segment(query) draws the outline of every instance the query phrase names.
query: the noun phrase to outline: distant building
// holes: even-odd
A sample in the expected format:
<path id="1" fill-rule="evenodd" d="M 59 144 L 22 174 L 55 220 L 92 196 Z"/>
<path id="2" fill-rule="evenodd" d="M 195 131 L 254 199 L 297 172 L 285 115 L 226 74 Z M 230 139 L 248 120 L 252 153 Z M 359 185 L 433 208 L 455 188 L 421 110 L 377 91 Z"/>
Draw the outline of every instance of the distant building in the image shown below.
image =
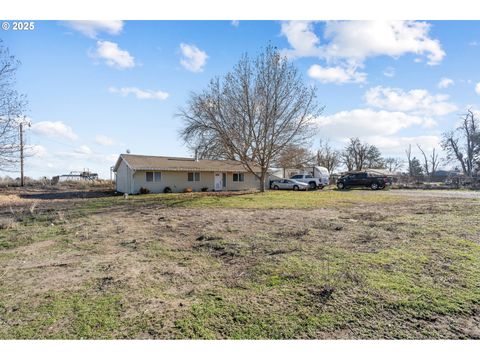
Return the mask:
<path id="1" fill-rule="evenodd" d="M 59 182 L 72 181 L 89 181 L 98 180 L 98 175 L 97 173 L 93 173 L 88 170 L 83 170 L 85 171 L 73 171 L 68 174 L 55 176 L 52 179 L 52 183 L 55 184 Z"/>

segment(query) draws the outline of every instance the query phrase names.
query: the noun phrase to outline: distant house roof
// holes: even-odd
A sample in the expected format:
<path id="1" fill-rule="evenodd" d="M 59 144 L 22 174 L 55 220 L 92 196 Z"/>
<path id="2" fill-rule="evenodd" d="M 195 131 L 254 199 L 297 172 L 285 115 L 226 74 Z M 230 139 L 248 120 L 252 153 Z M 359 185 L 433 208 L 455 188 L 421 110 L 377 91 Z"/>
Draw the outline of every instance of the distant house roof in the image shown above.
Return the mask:
<path id="1" fill-rule="evenodd" d="M 185 171 L 212 171 L 235 172 L 246 172 L 245 167 L 240 162 L 231 160 L 219 160 L 199 159 L 198 161 L 193 158 L 172 157 L 160 156 L 151 156 L 127 154 L 121 154 L 114 167 L 114 171 L 117 171 L 122 159 L 133 170 Z M 262 170 L 257 166 L 252 166 L 252 168 L 255 172 L 259 172 Z"/>

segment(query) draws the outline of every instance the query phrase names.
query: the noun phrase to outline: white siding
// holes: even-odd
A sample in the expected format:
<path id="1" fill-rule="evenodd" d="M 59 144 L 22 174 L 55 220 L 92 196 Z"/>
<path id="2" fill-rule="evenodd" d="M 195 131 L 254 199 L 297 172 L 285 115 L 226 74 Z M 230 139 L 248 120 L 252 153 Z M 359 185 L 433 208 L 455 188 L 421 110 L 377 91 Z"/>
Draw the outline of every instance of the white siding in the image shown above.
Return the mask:
<path id="1" fill-rule="evenodd" d="M 119 165 L 116 174 L 116 191 L 123 193 L 138 194 L 142 187 L 147 188 L 152 193 L 162 193 L 166 187 L 170 187 L 173 192 L 182 192 L 187 188 L 192 188 L 193 191 L 197 192 L 204 188 L 208 188 L 208 191 L 213 191 L 214 187 L 214 179 L 215 173 L 220 174 L 224 172 L 200 172 L 200 181 L 188 181 L 188 171 L 161 171 L 161 181 L 157 182 L 146 182 L 146 171 L 142 170 L 134 171 L 128 167 L 126 163 L 122 160 Z M 244 182 L 233 182 L 233 172 L 226 172 L 226 186 L 225 190 L 230 191 L 235 191 L 259 189 L 259 181 L 254 174 L 248 173 L 244 173 Z"/>
<path id="2" fill-rule="evenodd" d="M 116 190 L 117 192 L 126 193 L 131 193 L 131 186 L 132 172 L 130 168 L 126 165 L 125 161 L 122 160 L 117 170 L 116 175 Z"/>
<path id="3" fill-rule="evenodd" d="M 187 188 L 192 188 L 192 190 L 196 192 L 205 187 L 211 192 L 214 188 L 214 172 L 200 172 L 200 181 L 196 182 L 188 182 L 188 172 L 180 171 L 161 171 L 161 182 L 146 182 L 146 171 L 136 171 L 134 175 L 134 183 L 132 193 L 139 193 L 141 187 L 149 189 L 151 193 L 162 193 L 166 187 L 170 187 L 173 192 L 182 192 Z M 245 173 L 243 182 L 233 182 L 233 173 L 227 173 L 227 191 L 259 189 L 259 182 L 253 174 Z"/>

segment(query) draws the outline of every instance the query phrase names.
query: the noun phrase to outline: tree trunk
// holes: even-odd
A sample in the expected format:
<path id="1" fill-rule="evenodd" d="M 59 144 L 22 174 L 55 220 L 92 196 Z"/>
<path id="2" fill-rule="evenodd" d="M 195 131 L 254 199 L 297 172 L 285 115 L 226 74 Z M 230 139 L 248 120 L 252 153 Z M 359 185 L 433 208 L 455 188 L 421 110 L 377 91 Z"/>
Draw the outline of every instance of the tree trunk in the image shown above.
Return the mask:
<path id="1" fill-rule="evenodd" d="M 265 186 L 266 174 L 267 173 L 262 171 L 261 175 L 260 176 L 260 192 L 265 192 L 266 187 Z"/>

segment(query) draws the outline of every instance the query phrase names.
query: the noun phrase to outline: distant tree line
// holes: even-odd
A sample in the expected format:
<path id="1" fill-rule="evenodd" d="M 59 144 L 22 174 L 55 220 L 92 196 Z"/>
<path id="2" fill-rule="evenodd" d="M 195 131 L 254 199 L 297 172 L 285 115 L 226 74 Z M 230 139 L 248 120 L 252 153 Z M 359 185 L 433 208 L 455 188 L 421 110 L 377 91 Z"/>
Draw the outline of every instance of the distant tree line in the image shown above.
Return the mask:
<path id="1" fill-rule="evenodd" d="M 379 149 L 375 146 L 362 141 L 357 137 L 351 137 L 343 149 L 334 149 L 328 140 L 321 140 L 319 146 L 316 150 L 312 151 L 306 148 L 291 145 L 283 150 L 279 158 L 274 164 L 279 167 L 290 168 L 306 167 L 317 165 L 327 168 L 331 174 L 342 167 L 349 171 L 359 171 L 367 169 L 386 169 L 392 172 L 398 171 L 403 166 L 403 161 L 398 158 L 389 157 L 383 158 Z"/>

